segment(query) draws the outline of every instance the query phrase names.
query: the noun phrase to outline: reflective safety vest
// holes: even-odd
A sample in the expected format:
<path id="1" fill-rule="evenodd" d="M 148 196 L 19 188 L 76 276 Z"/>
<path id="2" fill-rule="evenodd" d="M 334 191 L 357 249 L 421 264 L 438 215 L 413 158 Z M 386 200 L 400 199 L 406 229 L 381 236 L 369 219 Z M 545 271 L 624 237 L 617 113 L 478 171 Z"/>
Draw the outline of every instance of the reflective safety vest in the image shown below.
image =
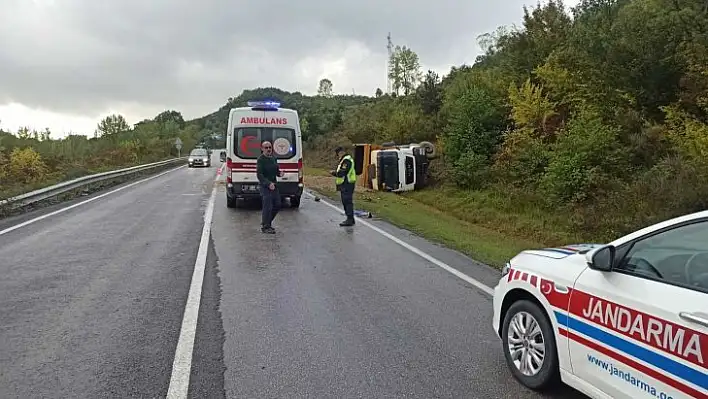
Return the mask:
<path id="1" fill-rule="evenodd" d="M 342 165 L 344 160 L 350 160 L 351 166 L 346 176 L 348 183 L 356 183 L 356 174 L 354 166 L 354 162 L 353 158 L 349 155 L 345 155 L 340 162 L 337 168 L 337 172 L 341 171 Z M 345 182 L 344 178 L 340 177 L 336 177 L 335 181 L 336 185 L 340 185 Z"/>

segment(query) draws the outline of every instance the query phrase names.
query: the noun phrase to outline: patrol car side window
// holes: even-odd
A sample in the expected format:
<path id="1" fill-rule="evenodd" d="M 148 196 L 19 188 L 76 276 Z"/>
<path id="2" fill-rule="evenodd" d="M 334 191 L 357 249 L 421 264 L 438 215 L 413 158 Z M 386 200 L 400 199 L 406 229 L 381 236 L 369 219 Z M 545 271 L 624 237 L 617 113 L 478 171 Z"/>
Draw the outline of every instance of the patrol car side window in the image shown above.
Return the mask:
<path id="1" fill-rule="evenodd" d="M 625 248 L 618 248 L 621 259 L 615 268 L 616 271 L 701 291 L 708 292 L 708 221 L 700 221 L 693 223 L 682 225 L 635 241 Z"/>

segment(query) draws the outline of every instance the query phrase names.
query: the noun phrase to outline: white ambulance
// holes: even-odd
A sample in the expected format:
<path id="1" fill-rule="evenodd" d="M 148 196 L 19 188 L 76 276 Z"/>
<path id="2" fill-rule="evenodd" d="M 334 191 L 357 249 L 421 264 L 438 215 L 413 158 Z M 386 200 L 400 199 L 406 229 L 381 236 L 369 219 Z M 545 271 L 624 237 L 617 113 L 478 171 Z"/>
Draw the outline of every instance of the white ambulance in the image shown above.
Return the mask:
<path id="1" fill-rule="evenodd" d="M 266 140 L 272 142 L 273 152 L 284 175 L 277 178 L 277 187 L 283 199 L 288 198 L 292 207 L 299 207 L 304 186 L 303 181 L 303 146 L 298 113 L 294 110 L 280 107 L 280 103 L 269 101 L 248 101 L 248 106 L 230 109 L 226 138 L 226 184 L 227 207 L 232 208 L 236 207 L 245 200 L 260 199 L 259 183 L 257 178 L 256 169 L 257 158 L 261 155 L 261 143 Z"/>

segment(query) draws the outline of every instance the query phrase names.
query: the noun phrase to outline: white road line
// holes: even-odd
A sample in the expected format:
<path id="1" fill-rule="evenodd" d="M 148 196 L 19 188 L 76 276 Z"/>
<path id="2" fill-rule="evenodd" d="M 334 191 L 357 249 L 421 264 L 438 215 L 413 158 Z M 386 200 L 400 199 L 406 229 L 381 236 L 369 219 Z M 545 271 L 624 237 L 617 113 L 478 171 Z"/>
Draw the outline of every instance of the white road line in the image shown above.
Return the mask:
<path id="1" fill-rule="evenodd" d="M 217 189 L 214 185 L 204 215 L 204 224 L 194 268 L 187 300 L 185 307 L 180 333 L 175 353 L 167 398 L 173 399 L 180 398 L 187 398 L 191 371 L 192 358 L 202 291 L 212 220 Z M 215 181 L 219 180 L 217 175 Z"/>
<path id="2" fill-rule="evenodd" d="M 439 260 L 419 249 L 411 245 L 383 230 L 360 218 L 358 218 L 357 223 L 366 226 L 398 244 L 450 273 L 481 290 L 491 296 L 493 296 L 493 289 L 485 284 L 467 275 Z M 342 209 L 320 198 L 320 202 L 340 212 L 344 212 Z M 311 197 L 315 197 L 311 193 L 307 192 L 306 194 Z"/>
<path id="3" fill-rule="evenodd" d="M 99 199 L 136 185 L 156 178 L 179 169 L 184 168 L 184 165 L 161 173 L 135 182 L 134 182 L 103 194 L 101 194 L 81 202 L 49 213 L 29 220 L 2 230 L 0 230 L 0 235 L 3 235 L 15 230 L 26 226 L 47 218 L 64 212 Z"/>

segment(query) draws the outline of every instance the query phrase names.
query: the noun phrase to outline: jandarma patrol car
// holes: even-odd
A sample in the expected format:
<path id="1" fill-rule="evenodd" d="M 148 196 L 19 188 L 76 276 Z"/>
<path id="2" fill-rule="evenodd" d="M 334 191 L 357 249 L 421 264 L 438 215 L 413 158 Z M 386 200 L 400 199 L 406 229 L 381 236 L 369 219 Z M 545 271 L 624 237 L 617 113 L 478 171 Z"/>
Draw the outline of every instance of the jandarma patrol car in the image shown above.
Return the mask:
<path id="1" fill-rule="evenodd" d="M 524 385 L 533 389 L 549 388 L 560 380 L 593 398 L 708 398 L 708 210 L 659 223 L 632 233 L 605 245 L 587 244 L 523 251 L 508 262 L 494 291 L 493 327 L 501 339 L 505 358 L 513 376 Z"/>

